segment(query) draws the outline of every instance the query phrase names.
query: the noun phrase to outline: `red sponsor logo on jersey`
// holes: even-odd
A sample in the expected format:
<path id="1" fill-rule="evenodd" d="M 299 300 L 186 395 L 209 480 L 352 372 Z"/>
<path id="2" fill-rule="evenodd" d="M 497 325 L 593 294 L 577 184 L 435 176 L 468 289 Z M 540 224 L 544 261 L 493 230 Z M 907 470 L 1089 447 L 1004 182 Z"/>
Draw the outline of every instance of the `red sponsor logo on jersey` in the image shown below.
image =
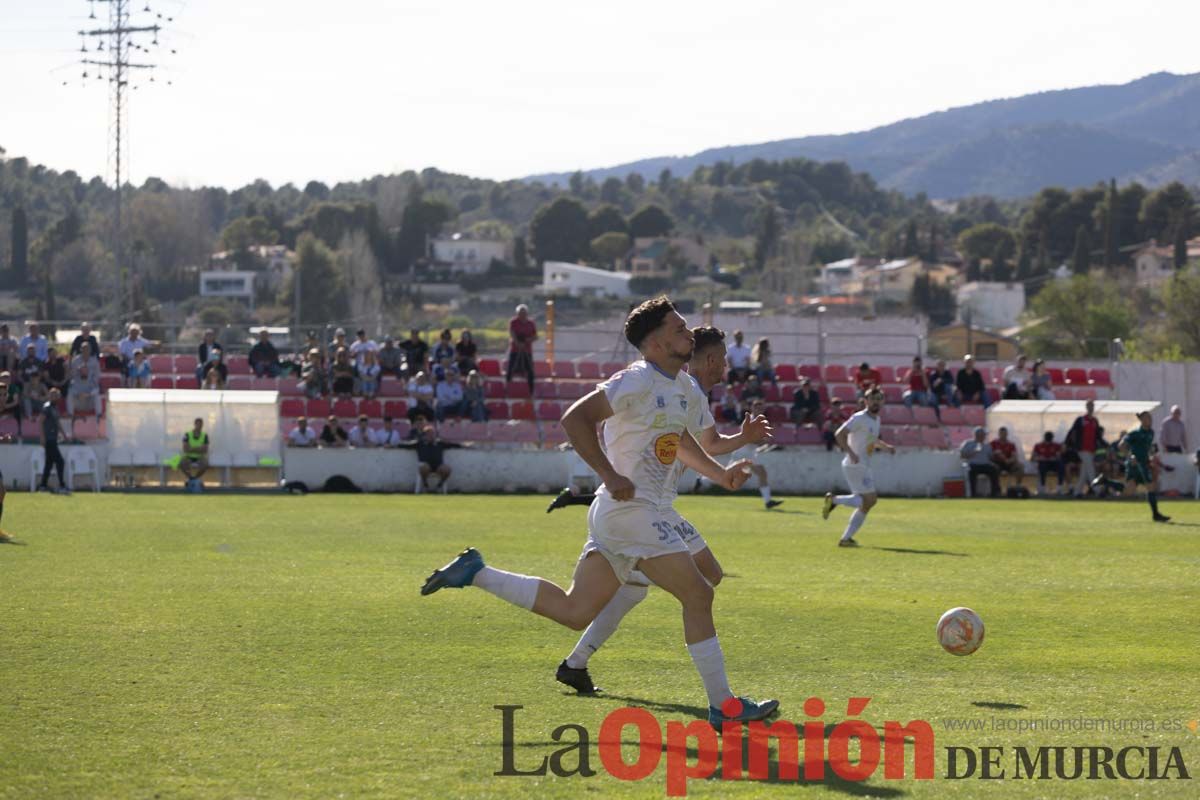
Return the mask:
<path id="1" fill-rule="evenodd" d="M 654 443 L 655 454 L 660 463 L 666 465 L 671 465 L 676 461 L 680 438 L 679 433 L 669 433 L 659 436 Z"/>

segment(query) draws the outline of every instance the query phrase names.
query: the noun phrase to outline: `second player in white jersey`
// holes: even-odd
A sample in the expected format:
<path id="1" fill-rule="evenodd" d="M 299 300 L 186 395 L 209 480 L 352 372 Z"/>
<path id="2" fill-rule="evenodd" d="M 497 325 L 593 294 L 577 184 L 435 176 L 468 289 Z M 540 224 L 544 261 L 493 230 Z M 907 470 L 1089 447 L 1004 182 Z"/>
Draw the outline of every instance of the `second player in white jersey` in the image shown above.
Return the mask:
<path id="1" fill-rule="evenodd" d="M 870 468 L 870 460 L 876 449 L 884 449 L 894 453 L 894 448 L 880 438 L 880 425 L 879 414 L 885 398 L 879 388 L 872 388 L 865 394 L 866 408 L 857 412 L 838 429 L 835 435 L 836 442 L 845 455 L 841 466 L 851 494 L 835 496 L 831 493 L 826 495 L 822 516 L 827 519 L 835 506 L 844 505 L 855 509 L 839 542 L 839 546 L 850 547 L 857 545 L 853 537 L 865 521 L 867 515 L 878 499 L 874 477 Z"/>

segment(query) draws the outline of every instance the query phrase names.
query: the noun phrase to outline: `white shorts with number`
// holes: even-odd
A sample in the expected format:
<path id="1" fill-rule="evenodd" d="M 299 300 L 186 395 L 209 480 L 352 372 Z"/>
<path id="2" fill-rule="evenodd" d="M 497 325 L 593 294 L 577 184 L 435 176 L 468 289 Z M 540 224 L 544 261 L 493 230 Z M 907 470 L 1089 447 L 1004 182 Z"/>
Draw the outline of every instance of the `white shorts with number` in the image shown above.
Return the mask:
<path id="1" fill-rule="evenodd" d="M 842 468 L 851 493 L 861 495 L 874 494 L 876 490 L 874 479 L 869 467 L 861 462 L 857 464 L 843 464 Z"/>
<path id="2" fill-rule="evenodd" d="M 660 507 L 637 499 L 618 502 L 601 492 L 590 506 L 588 514 L 588 538 L 584 546 L 581 559 L 593 552 L 599 552 L 607 559 L 617 578 L 623 583 L 628 583 L 640 560 L 675 553 L 697 552 L 706 546 L 697 531 L 670 507 Z"/>

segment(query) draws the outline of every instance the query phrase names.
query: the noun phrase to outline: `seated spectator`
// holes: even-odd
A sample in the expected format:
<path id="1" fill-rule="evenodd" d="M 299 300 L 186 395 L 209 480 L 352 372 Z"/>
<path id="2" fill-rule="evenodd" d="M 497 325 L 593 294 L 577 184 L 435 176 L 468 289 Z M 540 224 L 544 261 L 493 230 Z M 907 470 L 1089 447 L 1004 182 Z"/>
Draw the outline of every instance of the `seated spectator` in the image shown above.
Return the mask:
<path id="1" fill-rule="evenodd" d="M 320 446 L 333 448 L 346 447 L 349 443 L 349 433 L 341 426 L 340 422 L 336 416 L 331 415 L 326 419 L 326 424 L 319 437 Z"/>
<path id="2" fill-rule="evenodd" d="M 369 417 L 365 414 L 360 414 L 357 421 L 357 425 L 351 428 L 349 435 L 349 445 L 356 448 L 368 447 L 372 447 L 376 446 L 374 431 L 369 426 Z"/>
<path id="3" fill-rule="evenodd" d="M 461 374 L 465 374 L 469 377 L 471 372 L 477 368 L 477 346 L 473 339 L 471 331 L 464 329 L 460 334 L 459 340 L 455 345 L 455 354 L 456 364 Z"/>
<path id="4" fill-rule="evenodd" d="M 990 442 L 993 463 L 995 463 L 1000 474 L 1008 474 L 1013 475 L 1017 486 L 1021 486 L 1024 476 L 1024 469 L 1019 451 L 1015 443 L 1008 438 L 1008 429 L 1002 426 L 998 430 L 998 438 Z"/>
<path id="5" fill-rule="evenodd" d="M 369 339 L 364 328 L 359 328 L 356 332 L 356 340 L 348 346 L 351 359 L 354 363 L 356 368 L 360 370 L 365 362 L 366 353 L 378 354 L 379 346 L 373 339 Z"/>
<path id="6" fill-rule="evenodd" d="M 87 353 L 88 348 L 86 344 L 80 354 L 72 361 L 72 373 L 66 398 L 66 410 L 72 421 L 72 433 L 77 419 L 83 413 L 99 414 L 99 361 Z"/>
<path id="7" fill-rule="evenodd" d="M 210 351 L 209 360 L 201 367 L 202 387 L 206 388 L 225 389 L 228 377 L 228 367 L 224 361 L 223 349 L 218 346 L 213 346 Z M 209 377 L 216 372 L 216 379 Z"/>
<path id="8" fill-rule="evenodd" d="M 24 348 L 25 356 L 18 364 L 18 373 L 19 379 L 23 382 L 27 380 L 30 375 L 42 373 L 45 369 L 45 365 L 43 359 L 39 359 L 36 354 L 36 348 L 34 344 L 29 344 Z"/>
<path id="9" fill-rule="evenodd" d="M 148 352 L 152 347 L 152 342 L 141 337 L 142 331 L 140 325 L 136 323 L 130 323 L 127 335 L 118 342 L 118 350 L 123 366 L 127 366 L 132 361 L 134 352 L 139 349 Z"/>
<path id="10" fill-rule="evenodd" d="M 220 372 L 216 369 L 212 369 L 205 374 L 203 382 L 200 388 L 203 390 L 216 391 L 220 391 L 224 389 L 225 385 L 221 378 Z"/>
<path id="11" fill-rule="evenodd" d="M 34 371 L 20 388 L 20 396 L 23 408 L 23 417 L 30 420 L 35 419 L 48 398 L 49 388 L 42 379 L 42 374 Z M 18 415 L 19 420 L 22 415 Z"/>
<path id="12" fill-rule="evenodd" d="M 388 336 L 385 341 L 377 356 L 377 360 L 380 367 L 381 375 L 391 375 L 395 377 L 400 377 L 404 366 L 404 352 L 396 345 L 393 337 Z"/>
<path id="13" fill-rule="evenodd" d="M 1057 494 L 1063 494 L 1066 486 L 1065 466 L 1062 458 L 1063 446 L 1055 442 L 1053 431 L 1046 431 L 1043 440 L 1033 448 L 1033 458 L 1038 468 L 1039 494 L 1044 495 L 1046 491 L 1045 483 L 1047 474 L 1054 473 L 1057 478 Z"/>
<path id="14" fill-rule="evenodd" d="M 975 494 L 975 490 L 977 476 L 981 474 L 988 477 L 990 485 L 990 496 L 995 498 L 1000 496 L 999 475 L 996 464 L 993 462 L 991 446 L 986 442 L 986 430 L 982 427 L 975 427 L 973 439 L 964 442 L 960 448 L 960 454 L 968 467 L 968 479 L 971 496 Z"/>
<path id="15" fill-rule="evenodd" d="M 308 420 L 304 417 L 299 417 L 296 421 L 296 426 L 288 433 L 288 445 L 294 447 L 312 447 L 316 446 L 318 436 L 317 432 L 308 426 Z"/>
<path id="16" fill-rule="evenodd" d="M 903 401 L 906 407 L 910 409 L 916 404 L 923 406 L 936 408 L 936 400 L 929 377 L 924 369 L 922 360 L 919 356 L 913 358 L 912 366 L 908 371 L 907 377 L 908 389 L 904 392 Z"/>
<path id="17" fill-rule="evenodd" d="M 100 371 L 100 364 L 96 352 L 92 350 L 89 342 L 83 342 L 78 353 L 71 360 L 69 378 L 73 381 L 86 369 L 97 382 Z"/>
<path id="18" fill-rule="evenodd" d="M 432 363 L 441 363 L 445 360 L 453 362 L 456 357 L 456 350 L 453 343 L 451 330 L 447 328 L 441 332 L 438 343 L 434 347 L 431 357 Z"/>
<path id="19" fill-rule="evenodd" d="M 765 416 L 766 409 L 764 400 L 760 398 L 756 398 L 749 403 L 744 413 L 743 420 L 759 416 Z"/>
<path id="20" fill-rule="evenodd" d="M 726 359 L 729 368 L 727 381 L 731 384 L 743 383 L 751 372 L 752 349 L 744 344 L 744 333 L 738 329 L 734 333 L 735 342 L 727 347 Z"/>
<path id="21" fill-rule="evenodd" d="M 467 380 L 463 390 L 464 416 L 469 417 L 474 422 L 486 422 L 489 418 L 489 413 L 486 407 L 486 396 L 485 387 L 482 375 L 473 368 L 468 374 Z"/>
<path id="22" fill-rule="evenodd" d="M 440 488 L 445 492 L 447 482 L 452 472 L 449 466 L 444 463 L 444 450 L 460 448 L 460 443 L 444 442 L 440 439 L 434 426 L 425 414 L 417 414 L 413 421 L 413 426 L 408 440 L 400 443 L 399 447 L 414 449 L 416 452 L 421 480 L 420 484 L 422 491 L 430 491 L 429 481 L 430 475 L 437 475 L 440 481 Z"/>
<path id="23" fill-rule="evenodd" d="M 421 371 L 417 373 L 409 383 L 407 388 L 408 396 L 408 417 L 411 423 L 418 414 L 424 415 L 431 419 L 435 419 L 434 398 L 434 389 L 425 372 Z"/>
<path id="24" fill-rule="evenodd" d="M 330 342 L 328 348 L 329 352 L 336 354 L 339 349 L 345 348 L 349 350 L 350 344 L 346 339 L 346 333 L 344 329 L 340 327 L 335 330 L 334 338 Z"/>
<path id="25" fill-rule="evenodd" d="M 73 357 L 79 354 L 83 343 L 89 344 L 92 355 L 99 358 L 101 351 L 97 337 L 92 333 L 90 323 L 88 322 L 82 322 L 80 334 L 74 337 L 68 354 Z"/>
<path id="26" fill-rule="evenodd" d="M 366 398 L 373 398 L 378 394 L 381 378 L 381 368 L 377 362 L 375 351 L 368 350 L 363 353 L 363 362 L 358 369 L 360 389 L 361 395 Z"/>
<path id="27" fill-rule="evenodd" d="M 1034 362 L 1030 380 L 1030 393 L 1031 399 L 1044 400 L 1055 400 L 1051 376 L 1047 371 L 1044 360 L 1038 359 Z"/>
<path id="28" fill-rule="evenodd" d="M 394 448 L 399 446 L 403 440 L 399 430 L 395 426 L 394 419 L 390 416 L 385 416 L 383 428 L 379 429 L 373 431 L 373 442 L 376 447 Z"/>
<path id="29" fill-rule="evenodd" d="M 734 386 L 731 382 L 727 387 L 721 401 L 720 415 L 722 420 L 729 423 L 739 423 L 742 418 L 740 402 L 734 391 Z"/>
<path id="30" fill-rule="evenodd" d="M 52 388 L 58 389 L 61 394 L 65 394 L 70 378 L 69 365 L 65 358 L 52 347 L 48 350 L 48 360 L 44 370 L 44 381 L 48 390 Z"/>
<path id="31" fill-rule="evenodd" d="M 938 359 L 935 368 L 928 373 L 931 387 L 937 406 L 959 406 L 956 393 L 956 385 L 954 375 L 948 368 L 945 359 Z"/>
<path id="32" fill-rule="evenodd" d="M 215 329 L 205 329 L 201 343 L 198 345 L 197 356 L 196 380 L 203 383 L 204 375 L 203 371 L 205 367 L 213 357 L 213 351 L 221 349 L 221 345 L 217 344 Z"/>
<path id="33" fill-rule="evenodd" d="M 466 415 L 464 387 L 459 379 L 459 374 L 457 368 L 451 364 L 446 371 L 446 379 L 438 384 L 435 391 L 436 401 L 436 417 L 439 423 L 447 416 L 462 417 Z"/>
<path id="34" fill-rule="evenodd" d="M 335 358 L 331 368 L 331 389 L 333 394 L 339 397 L 348 398 L 354 394 L 356 376 L 354 365 L 350 358 L 348 348 L 342 347 L 336 351 Z"/>
<path id="35" fill-rule="evenodd" d="M 798 426 L 811 424 L 816 425 L 821 422 L 821 403 L 819 394 L 811 385 L 811 381 L 807 378 L 803 378 L 799 387 L 794 393 L 790 416 L 791 421 Z"/>
<path id="36" fill-rule="evenodd" d="M 752 349 L 751 356 L 751 368 L 760 382 L 777 382 L 773 366 L 769 340 L 765 338 L 761 338 Z"/>
<path id="37" fill-rule="evenodd" d="M 281 366 L 278 351 L 271 341 L 269 331 L 265 327 L 260 329 L 258 342 L 250 349 L 248 357 L 249 364 L 255 376 L 260 378 L 265 377 L 275 378 L 281 374 Z"/>
<path id="38" fill-rule="evenodd" d="M 756 373 L 752 372 L 747 376 L 741 395 L 741 399 L 743 403 L 749 403 L 756 399 L 765 399 L 765 392 L 760 382 Z"/>
<path id="39" fill-rule="evenodd" d="M 851 411 L 844 406 L 840 398 L 835 397 L 831 401 L 830 406 L 825 413 L 822 429 L 822 435 L 827 451 L 832 451 L 836 441 L 835 432 L 851 417 Z"/>
<path id="40" fill-rule="evenodd" d="M 440 361 L 432 360 L 432 376 L 435 384 L 439 383 L 445 380 L 449 369 L 453 367 L 453 361 L 449 358 L 442 358 Z"/>
<path id="41" fill-rule="evenodd" d="M 881 375 L 878 370 L 870 367 L 869 363 L 863 362 L 855 373 L 853 377 L 856 388 L 856 393 L 859 398 L 864 397 L 866 393 L 870 388 L 882 386 L 882 382 Z"/>
<path id="42" fill-rule="evenodd" d="M 126 371 L 126 379 L 125 384 L 127 388 L 150 388 L 152 375 L 150 365 L 143 351 L 137 350 L 132 361 Z"/>
<path id="43" fill-rule="evenodd" d="M 986 409 L 990 404 L 990 398 L 982 375 L 975 367 L 973 356 L 967 354 L 964 358 L 964 365 L 955 378 L 955 384 L 958 394 L 958 404 L 972 404 L 979 403 Z"/>
<path id="44" fill-rule="evenodd" d="M 403 377 L 412 378 L 419 372 L 425 372 L 429 367 L 428 363 L 429 345 L 421 338 L 419 329 L 413 328 L 410 332 L 409 338 L 400 343 L 400 347 L 405 355 L 404 361 L 405 363 Z"/>
<path id="45" fill-rule="evenodd" d="M 14 380 L 11 372 L 5 371 L 0 373 L 0 417 L 11 416 L 16 419 L 19 437 L 23 436 L 22 423 L 23 416 L 22 411 L 23 405 L 21 395 L 22 386 Z"/>
<path id="46" fill-rule="evenodd" d="M 511 382 L 514 374 L 525 374 L 531 394 L 534 388 L 535 372 L 533 358 L 533 344 L 538 338 L 536 324 L 530 317 L 528 308 L 524 303 L 516 306 L 516 315 L 509 321 L 510 349 L 506 372 L 506 382 Z"/>
<path id="47" fill-rule="evenodd" d="M 1031 375 L 1026 366 L 1027 360 L 1024 355 L 1019 355 L 1015 364 L 1006 368 L 1002 379 L 1004 387 L 1003 394 L 1003 399 L 1031 399 Z"/>
<path id="48" fill-rule="evenodd" d="M 21 351 L 17 340 L 10 335 L 8 324 L 0 324 L 0 371 L 9 372 L 15 370 L 20 359 Z"/>
<path id="49" fill-rule="evenodd" d="M 306 396 L 311 399 L 322 397 L 328 393 L 328 375 L 325 367 L 324 358 L 319 348 L 314 348 L 309 349 L 301 368 L 300 387 Z"/>
<path id="50" fill-rule="evenodd" d="M 199 481 L 208 469 L 209 464 L 207 456 L 210 449 L 210 442 L 208 434 L 203 430 L 203 419 L 196 417 L 192 429 L 184 434 L 182 446 L 182 457 L 179 467 L 180 471 L 186 476 L 188 483 L 188 488 L 194 490 L 199 488 Z"/>
<path id="51" fill-rule="evenodd" d="M 33 348 L 32 354 L 37 361 L 43 364 L 47 361 L 48 355 L 49 343 L 46 337 L 40 333 L 40 328 L 37 322 L 29 322 L 26 326 L 27 332 L 18 343 L 18 352 L 29 356 L 29 348 Z"/>

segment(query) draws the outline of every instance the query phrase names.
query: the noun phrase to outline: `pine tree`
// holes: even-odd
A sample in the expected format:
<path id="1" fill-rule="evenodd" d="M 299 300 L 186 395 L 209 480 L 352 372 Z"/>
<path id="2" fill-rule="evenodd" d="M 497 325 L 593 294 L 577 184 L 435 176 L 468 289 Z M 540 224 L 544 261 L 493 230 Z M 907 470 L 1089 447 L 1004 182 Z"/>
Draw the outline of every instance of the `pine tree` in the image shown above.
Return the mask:
<path id="1" fill-rule="evenodd" d="M 759 223 L 754 245 L 754 262 L 757 269 L 761 270 L 774 251 L 779 237 L 779 227 L 777 214 L 773 205 L 766 205 L 760 213 Z"/>
<path id="2" fill-rule="evenodd" d="M 917 225 L 916 220 L 914 219 L 909 221 L 906 230 L 903 251 L 905 257 L 915 256 L 919 255 L 919 247 Z"/>
<path id="3" fill-rule="evenodd" d="M 981 264 L 979 259 L 971 259 L 968 263 L 966 273 L 966 278 L 967 282 L 977 282 L 981 280 L 982 274 Z"/>
<path id="4" fill-rule="evenodd" d="M 1177 216 L 1174 239 L 1174 265 L 1176 269 L 1183 269 L 1187 264 L 1188 259 L 1187 252 L 1188 232 L 1187 217 L 1186 212 L 1180 212 Z"/>
<path id="5" fill-rule="evenodd" d="M 928 248 L 925 259 L 931 263 L 938 263 L 940 246 L 939 239 L 939 233 L 936 219 L 930 222 Z"/>
<path id="6" fill-rule="evenodd" d="M 1007 259 L 1008 245 L 1003 242 L 998 242 L 992 259 L 991 272 L 991 280 L 998 282 L 1009 282 L 1012 276 Z"/>
<path id="7" fill-rule="evenodd" d="M 1117 192 L 1115 179 L 1111 179 L 1105 203 L 1104 232 L 1104 267 L 1113 269 L 1118 263 L 1119 257 L 1118 250 L 1120 238 L 1118 215 L 1118 208 L 1119 200 Z"/>
<path id="8" fill-rule="evenodd" d="M 1080 225 L 1077 230 L 1075 244 L 1072 257 L 1072 271 L 1078 275 L 1085 275 L 1089 272 L 1091 265 L 1091 250 L 1090 237 L 1086 225 Z"/>
<path id="9" fill-rule="evenodd" d="M 23 208 L 17 207 L 12 210 L 11 233 L 11 245 L 12 255 L 11 262 L 14 280 L 16 286 L 23 286 L 28 279 L 28 231 L 26 214 Z"/>

